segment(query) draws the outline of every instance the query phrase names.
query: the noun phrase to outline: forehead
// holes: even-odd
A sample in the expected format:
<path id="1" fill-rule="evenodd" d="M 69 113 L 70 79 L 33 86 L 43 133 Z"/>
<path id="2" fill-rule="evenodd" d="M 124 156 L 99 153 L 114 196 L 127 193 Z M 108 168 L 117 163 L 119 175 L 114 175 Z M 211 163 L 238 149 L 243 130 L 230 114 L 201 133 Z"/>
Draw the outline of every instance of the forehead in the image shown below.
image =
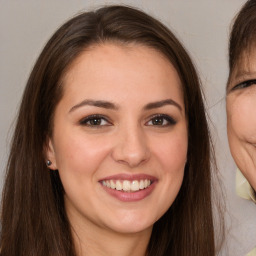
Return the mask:
<path id="1" fill-rule="evenodd" d="M 95 61 L 103 62 L 104 55 L 106 56 L 113 53 L 116 55 L 120 55 L 125 52 L 127 56 L 131 53 L 135 52 L 141 56 L 146 57 L 150 59 L 152 58 L 156 58 L 169 66 L 174 67 L 171 61 L 161 50 L 147 45 L 139 42 L 133 42 L 111 41 L 107 41 L 100 43 L 94 43 L 88 47 L 82 50 L 78 55 L 70 64 L 67 70 L 67 73 L 82 60 L 86 58 L 88 61 L 92 56 Z"/>
<path id="2" fill-rule="evenodd" d="M 96 44 L 84 49 L 72 63 L 67 70 L 63 80 L 64 88 L 80 75 L 81 78 L 88 78 L 94 76 L 94 78 L 103 79 L 105 83 L 110 78 L 116 77 L 116 79 L 125 74 L 123 77 L 123 83 L 133 78 L 136 79 L 142 78 L 146 80 L 147 78 L 161 79 L 170 77 L 170 72 L 178 82 L 179 87 L 182 91 L 181 81 L 178 73 L 168 58 L 161 52 L 151 47 L 134 43 L 130 44 L 126 44 L 107 42 L 109 43 Z"/>
<path id="3" fill-rule="evenodd" d="M 86 100 L 98 100 L 111 102 L 123 108 L 130 104 L 135 105 L 139 108 L 149 102 L 153 102 L 165 100 L 169 98 L 176 101 L 180 106 L 184 107 L 184 100 L 181 80 L 176 70 L 169 60 L 163 55 L 152 48 L 140 45 L 127 46 L 123 46 L 107 43 L 109 44 L 101 44 L 85 50 L 74 61 L 67 72 L 63 82 L 63 93 L 61 101 L 62 105 L 70 106 Z"/>

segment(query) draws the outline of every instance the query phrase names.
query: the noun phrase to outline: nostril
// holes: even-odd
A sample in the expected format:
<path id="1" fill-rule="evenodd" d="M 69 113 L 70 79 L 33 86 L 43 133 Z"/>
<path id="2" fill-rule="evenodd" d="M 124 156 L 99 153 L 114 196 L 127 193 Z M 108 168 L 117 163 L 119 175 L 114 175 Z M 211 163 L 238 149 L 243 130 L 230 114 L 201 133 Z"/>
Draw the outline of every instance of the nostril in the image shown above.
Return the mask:
<path id="1" fill-rule="evenodd" d="M 112 155 L 114 160 L 120 163 L 130 165 L 128 166 L 134 167 L 139 165 L 147 161 L 150 157 L 150 152 L 147 148 L 143 148 L 137 149 L 132 150 L 128 148 L 123 148 L 119 147 L 121 148 L 115 148 Z"/>
<path id="2" fill-rule="evenodd" d="M 146 162 L 150 157 L 150 150 L 148 146 L 147 140 L 142 130 L 136 125 L 135 125 L 131 127 L 125 127 L 125 129 L 120 129 L 119 133 L 116 137 L 116 142 L 114 147 L 113 148 L 112 156 L 115 161 L 122 164 L 125 164 L 131 167 L 135 167 L 141 164 Z"/>

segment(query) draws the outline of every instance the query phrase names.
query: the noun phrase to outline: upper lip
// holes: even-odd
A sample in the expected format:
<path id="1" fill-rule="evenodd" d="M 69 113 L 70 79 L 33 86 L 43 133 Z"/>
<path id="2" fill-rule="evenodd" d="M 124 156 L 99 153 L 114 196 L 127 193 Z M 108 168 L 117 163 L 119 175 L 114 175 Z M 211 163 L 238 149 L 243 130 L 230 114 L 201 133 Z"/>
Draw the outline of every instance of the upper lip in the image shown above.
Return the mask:
<path id="1" fill-rule="evenodd" d="M 114 180 L 126 180 L 130 181 L 137 180 L 143 180 L 148 179 L 152 181 L 156 181 L 157 179 L 157 178 L 151 175 L 145 174 L 127 174 L 121 173 L 123 174 L 118 174 L 105 177 L 99 180 L 99 181 Z"/>

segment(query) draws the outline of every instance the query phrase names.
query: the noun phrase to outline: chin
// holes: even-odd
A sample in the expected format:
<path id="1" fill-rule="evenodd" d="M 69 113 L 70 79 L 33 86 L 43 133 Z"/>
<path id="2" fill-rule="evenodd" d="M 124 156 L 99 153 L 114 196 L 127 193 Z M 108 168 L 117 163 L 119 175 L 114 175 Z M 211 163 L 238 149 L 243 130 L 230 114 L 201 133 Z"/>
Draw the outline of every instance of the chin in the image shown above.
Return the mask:
<path id="1" fill-rule="evenodd" d="M 135 233 L 146 232 L 151 231 L 155 222 L 154 220 L 144 220 L 146 219 L 142 217 L 139 219 L 136 218 L 136 219 L 128 217 L 128 219 L 124 218 L 117 223 L 111 223 L 114 224 L 108 227 L 113 230 L 114 230 L 119 233 L 128 234 Z"/>

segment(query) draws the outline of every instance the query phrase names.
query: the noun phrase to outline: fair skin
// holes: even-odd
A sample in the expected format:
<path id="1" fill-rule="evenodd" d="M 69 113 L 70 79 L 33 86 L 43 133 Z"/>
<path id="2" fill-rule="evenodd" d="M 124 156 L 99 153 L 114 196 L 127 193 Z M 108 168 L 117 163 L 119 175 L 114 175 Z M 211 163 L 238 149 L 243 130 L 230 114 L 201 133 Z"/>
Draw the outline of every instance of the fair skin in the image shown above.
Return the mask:
<path id="1" fill-rule="evenodd" d="M 187 154 L 187 124 L 181 82 L 176 71 L 170 62 L 157 51 L 141 45 L 120 45 L 112 43 L 107 43 L 91 47 L 83 52 L 72 64 L 64 78 L 64 95 L 55 110 L 53 136 L 49 140 L 47 156 L 52 162 L 51 169 L 58 169 L 65 192 L 65 206 L 72 228 L 78 256 L 89 255 L 128 255 L 146 255 L 146 250 L 151 234 L 153 225 L 170 207 L 177 195 L 182 183 Z"/>
<path id="2" fill-rule="evenodd" d="M 256 48 L 254 47 L 252 51 L 243 53 L 241 60 L 232 72 L 230 82 L 227 89 L 227 125 L 229 142 L 232 155 L 238 167 L 255 190 L 256 190 L 256 117 L 255 113 L 256 105 Z"/>

